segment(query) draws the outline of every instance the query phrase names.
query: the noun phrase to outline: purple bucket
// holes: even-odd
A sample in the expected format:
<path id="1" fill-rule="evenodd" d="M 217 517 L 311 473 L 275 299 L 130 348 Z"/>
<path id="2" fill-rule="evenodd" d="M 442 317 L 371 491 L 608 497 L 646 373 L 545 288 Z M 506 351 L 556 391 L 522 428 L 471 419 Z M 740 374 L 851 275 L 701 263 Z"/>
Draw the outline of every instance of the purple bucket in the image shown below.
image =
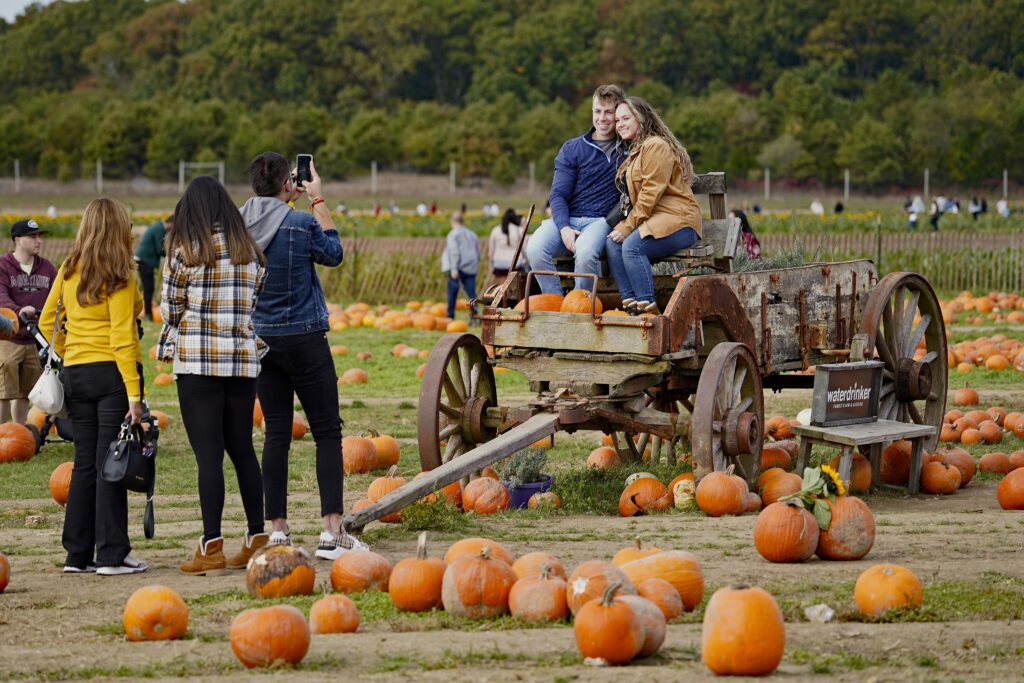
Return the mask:
<path id="1" fill-rule="evenodd" d="M 552 482 L 552 476 L 548 475 L 545 480 L 540 482 L 526 483 L 518 487 L 514 488 L 505 483 L 506 488 L 508 488 L 510 494 L 509 509 L 516 508 L 522 509 L 528 507 L 528 501 L 534 494 L 546 492 L 550 489 Z"/>

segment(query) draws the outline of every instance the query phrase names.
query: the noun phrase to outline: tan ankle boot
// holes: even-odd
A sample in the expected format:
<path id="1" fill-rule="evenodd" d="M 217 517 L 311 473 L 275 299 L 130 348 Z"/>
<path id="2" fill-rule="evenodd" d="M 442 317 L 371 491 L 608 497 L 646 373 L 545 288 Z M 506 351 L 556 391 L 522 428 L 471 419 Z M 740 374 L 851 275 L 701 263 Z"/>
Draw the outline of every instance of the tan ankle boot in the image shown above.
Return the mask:
<path id="1" fill-rule="evenodd" d="M 180 571 L 186 574 L 199 576 L 203 575 L 210 576 L 218 576 L 226 573 L 226 561 L 223 552 L 223 538 L 219 537 L 203 542 L 202 538 L 193 558 L 180 565 Z"/>
<path id="2" fill-rule="evenodd" d="M 269 534 L 265 533 L 261 533 L 250 536 L 246 535 L 243 539 L 243 544 L 239 552 L 227 559 L 226 564 L 227 569 L 245 569 L 249 561 L 255 553 L 266 545 L 269 539 Z"/>

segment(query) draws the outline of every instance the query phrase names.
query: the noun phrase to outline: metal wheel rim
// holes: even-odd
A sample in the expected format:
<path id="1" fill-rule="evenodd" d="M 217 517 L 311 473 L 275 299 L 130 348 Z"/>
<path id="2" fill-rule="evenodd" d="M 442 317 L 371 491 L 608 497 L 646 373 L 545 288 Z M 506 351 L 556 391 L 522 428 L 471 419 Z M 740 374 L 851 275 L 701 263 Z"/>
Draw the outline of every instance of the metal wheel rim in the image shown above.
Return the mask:
<path id="1" fill-rule="evenodd" d="M 721 426 L 728 412 L 735 409 L 755 414 L 760 424 L 764 425 L 763 387 L 756 360 L 748 347 L 741 343 L 729 342 L 716 345 L 707 358 L 700 374 L 691 423 L 691 439 L 695 476 L 699 479 L 713 471 L 722 471 L 734 464 L 734 473 L 752 485 L 759 473 L 761 457 L 762 439 L 755 440 L 752 450 L 757 452 L 732 457 L 726 456 L 723 450 Z"/>
<path id="2" fill-rule="evenodd" d="M 891 273 L 880 281 L 870 296 L 862 318 L 861 331 L 869 336 L 865 356 L 885 363 L 879 399 L 879 418 L 933 426 L 936 430 L 935 435 L 924 441 L 924 448 L 929 451 L 935 448 L 945 409 L 948 377 L 947 348 L 944 323 L 938 300 L 926 279 L 914 273 Z M 912 359 L 921 339 L 925 342 L 925 353 L 921 360 L 931 365 L 931 390 L 927 398 L 903 402 L 898 398 L 895 385 L 897 366 L 901 360 Z M 921 319 L 918 323 L 913 322 L 918 315 Z"/>
<path id="3" fill-rule="evenodd" d="M 466 412 L 462 409 L 474 398 L 482 398 L 491 406 L 496 406 L 497 398 L 493 370 L 487 361 L 486 351 L 477 336 L 466 333 L 451 333 L 444 336 L 436 343 L 429 356 L 420 389 L 417 417 L 417 434 L 422 471 L 431 470 L 474 447 L 477 443 L 468 438 L 461 424 Z M 494 434 L 488 433 L 482 441 L 492 439 Z M 442 441 L 448 442 L 445 447 L 440 446 Z"/>

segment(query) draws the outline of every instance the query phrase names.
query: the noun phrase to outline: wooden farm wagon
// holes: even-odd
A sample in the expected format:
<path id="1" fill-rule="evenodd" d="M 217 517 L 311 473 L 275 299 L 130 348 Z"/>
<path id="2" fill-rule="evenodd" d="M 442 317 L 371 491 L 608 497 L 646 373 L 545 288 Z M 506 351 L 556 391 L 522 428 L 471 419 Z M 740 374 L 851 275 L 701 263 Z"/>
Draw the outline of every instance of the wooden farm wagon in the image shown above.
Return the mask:
<path id="1" fill-rule="evenodd" d="M 892 273 L 880 279 L 871 260 L 811 264 L 776 270 L 732 272 L 731 263 L 740 242 L 739 221 L 725 217 L 725 174 L 715 173 L 696 177 L 694 193 L 708 196 L 711 216 L 697 245 L 670 258 L 679 272 L 655 277 L 658 316 L 618 316 L 529 310 L 536 273 L 516 273 L 484 294 L 481 336 L 454 333 L 441 337 L 431 352 L 421 386 L 418 409 L 418 442 L 422 467 L 427 473 L 344 520 L 347 528 L 358 531 L 369 522 L 404 507 L 451 482 L 470 479 L 486 466 L 558 431 L 594 430 L 612 434 L 618 450 L 636 460 L 650 443 L 653 459 L 681 438 L 689 441 L 696 478 L 735 465 L 735 472 L 752 484 L 759 472 L 764 420 L 763 389 L 812 388 L 814 375 L 795 372 L 848 359 L 854 334 L 867 335 L 866 357 L 884 361 L 879 418 L 930 425 L 939 430 L 945 407 L 947 368 L 945 329 L 938 301 L 928 281 L 915 273 Z M 501 406 L 494 381 L 494 367 L 504 367 L 525 374 L 536 397 L 522 406 Z M 610 278 L 585 275 L 607 311 L 620 305 L 618 291 Z M 576 273 L 558 272 L 569 288 Z"/>

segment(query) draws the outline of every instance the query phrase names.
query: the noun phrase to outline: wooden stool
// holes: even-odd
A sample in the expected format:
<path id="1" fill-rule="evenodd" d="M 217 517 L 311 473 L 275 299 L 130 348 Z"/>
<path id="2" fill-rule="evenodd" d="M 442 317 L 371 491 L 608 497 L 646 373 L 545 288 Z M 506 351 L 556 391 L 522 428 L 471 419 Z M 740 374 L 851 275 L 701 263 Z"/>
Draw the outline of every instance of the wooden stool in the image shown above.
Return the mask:
<path id="1" fill-rule="evenodd" d="M 912 446 L 908 491 L 913 494 L 918 493 L 922 463 L 923 439 L 936 435 L 936 430 L 933 426 L 886 420 L 879 420 L 875 422 L 833 427 L 795 426 L 792 430 L 801 438 L 796 469 L 801 476 L 807 464 L 812 446 L 816 444 L 839 449 L 841 453 L 839 475 L 846 485 L 850 480 L 853 450 L 857 446 L 869 446 L 869 458 L 871 465 L 873 485 L 880 485 L 880 468 L 883 443 L 904 439 L 909 440 Z"/>

